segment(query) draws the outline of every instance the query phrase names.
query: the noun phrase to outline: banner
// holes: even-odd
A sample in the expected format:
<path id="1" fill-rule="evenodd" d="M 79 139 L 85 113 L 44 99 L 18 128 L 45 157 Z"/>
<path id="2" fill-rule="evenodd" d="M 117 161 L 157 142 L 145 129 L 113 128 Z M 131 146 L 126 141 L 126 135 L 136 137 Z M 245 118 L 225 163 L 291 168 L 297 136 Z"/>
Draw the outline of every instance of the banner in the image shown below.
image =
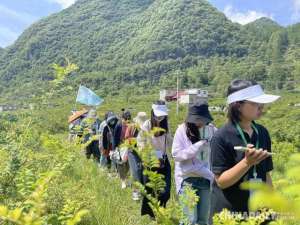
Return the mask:
<path id="1" fill-rule="evenodd" d="M 103 99 L 101 98 L 93 92 L 93 91 L 86 87 L 80 85 L 77 96 L 76 101 L 77 102 L 90 106 L 98 106 L 103 103 Z"/>

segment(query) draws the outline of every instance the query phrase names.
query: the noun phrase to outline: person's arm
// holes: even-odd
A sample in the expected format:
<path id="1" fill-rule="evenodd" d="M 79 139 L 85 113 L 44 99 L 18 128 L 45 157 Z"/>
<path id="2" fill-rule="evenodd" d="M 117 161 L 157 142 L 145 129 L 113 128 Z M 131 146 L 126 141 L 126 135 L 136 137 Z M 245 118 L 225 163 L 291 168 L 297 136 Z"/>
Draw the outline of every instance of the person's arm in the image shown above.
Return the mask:
<path id="1" fill-rule="evenodd" d="M 136 136 L 137 146 L 141 149 L 143 149 L 144 148 L 146 144 L 146 140 L 143 136 L 141 129 L 138 133 L 137 138 Z"/>
<path id="2" fill-rule="evenodd" d="M 241 161 L 231 168 L 225 171 L 221 174 L 216 176 L 216 181 L 219 187 L 222 189 L 228 188 L 238 182 L 248 171 L 253 165 L 256 165 L 268 157 L 268 155 L 267 151 L 261 149 L 258 151 L 252 147 L 254 146 L 250 144 L 246 146 L 248 147 L 248 149 L 245 153 L 245 157 Z"/>
<path id="3" fill-rule="evenodd" d="M 142 149 L 149 143 L 151 143 L 151 137 L 147 136 L 147 133 L 149 133 L 151 128 L 150 127 L 150 122 L 148 119 L 141 127 L 141 128 L 138 133 L 137 138 L 137 145 Z"/>
<path id="4" fill-rule="evenodd" d="M 225 171 L 220 175 L 215 175 L 215 178 L 218 185 L 221 189 L 224 189 L 229 187 L 233 185 L 237 182 L 247 173 L 250 168 L 250 167 L 246 162 L 245 160 L 240 161 L 240 162 L 230 169 Z"/>
<path id="5" fill-rule="evenodd" d="M 181 133 L 179 129 L 177 129 L 174 138 L 172 148 L 172 155 L 175 161 L 179 161 L 177 162 L 188 160 L 194 158 L 195 158 L 199 151 L 201 151 L 201 146 L 206 143 L 206 140 L 203 140 L 196 143 L 192 145 L 187 148 L 184 147 L 183 142 L 182 131 Z"/>

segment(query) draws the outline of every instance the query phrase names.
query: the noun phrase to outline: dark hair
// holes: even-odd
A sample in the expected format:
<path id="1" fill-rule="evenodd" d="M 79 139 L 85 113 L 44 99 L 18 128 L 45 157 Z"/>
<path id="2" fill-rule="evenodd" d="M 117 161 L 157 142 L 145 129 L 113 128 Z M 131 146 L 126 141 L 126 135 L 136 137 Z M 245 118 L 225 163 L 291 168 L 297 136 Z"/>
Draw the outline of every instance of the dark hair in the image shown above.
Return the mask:
<path id="1" fill-rule="evenodd" d="M 108 122 L 107 121 L 107 126 L 108 126 L 113 129 L 115 128 L 119 121 L 117 117 L 116 117 L 112 119 Z"/>
<path id="2" fill-rule="evenodd" d="M 237 79 L 232 81 L 227 90 L 227 97 L 232 94 L 238 91 L 252 86 L 257 85 L 257 82 L 250 80 L 243 80 Z M 240 102 L 235 102 L 230 104 L 228 108 L 228 111 L 227 116 L 230 121 L 234 123 L 236 123 L 240 122 L 240 109 L 239 111 L 240 105 L 244 103 L 244 101 L 238 101 Z"/>
<path id="3" fill-rule="evenodd" d="M 110 114 L 113 114 L 113 112 L 111 111 L 107 111 L 104 116 L 104 120 L 108 120 L 107 119 Z"/>
<path id="4" fill-rule="evenodd" d="M 157 127 L 164 129 L 164 131 L 157 132 L 154 136 L 156 136 L 156 137 L 164 135 L 166 132 L 167 134 L 169 130 L 168 127 L 168 117 L 166 116 L 163 120 L 159 122 L 159 126 Z M 153 110 L 151 110 L 151 119 L 150 117 L 151 125 L 151 129 L 158 126 L 155 126 L 155 115 Z M 161 100 L 157 100 L 159 101 L 155 101 L 154 104 L 159 105 L 165 105 L 165 102 Z"/>
<path id="5" fill-rule="evenodd" d="M 200 141 L 200 136 L 198 127 L 193 123 L 185 122 L 186 128 L 186 134 L 188 138 L 192 143 L 193 144 L 199 141 Z"/>
<path id="6" fill-rule="evenodd" d="M 131 120 L 131 115 L 130 111 L 126 110 L 124 110 L 122 114 L 122 119 L 127 120 Z"/>

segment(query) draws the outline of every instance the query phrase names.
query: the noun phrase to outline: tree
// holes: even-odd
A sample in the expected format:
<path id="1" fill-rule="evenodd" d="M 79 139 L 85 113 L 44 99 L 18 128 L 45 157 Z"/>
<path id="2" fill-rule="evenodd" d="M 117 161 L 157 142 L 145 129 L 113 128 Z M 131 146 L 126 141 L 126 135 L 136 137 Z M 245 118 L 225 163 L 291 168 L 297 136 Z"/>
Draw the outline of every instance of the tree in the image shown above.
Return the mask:
<path id="1" fill-rule="evenodd" d="M 268 82 L 266 86 L 270 88 L 274 89 L 274 88 L 278 90 L 283 88 L 284 81 L 287 75 L 287 68 L 279 63 L 273 63 L 270 68 L 269 70 L 268 77 L 269 79 L 267 80 Z"/>

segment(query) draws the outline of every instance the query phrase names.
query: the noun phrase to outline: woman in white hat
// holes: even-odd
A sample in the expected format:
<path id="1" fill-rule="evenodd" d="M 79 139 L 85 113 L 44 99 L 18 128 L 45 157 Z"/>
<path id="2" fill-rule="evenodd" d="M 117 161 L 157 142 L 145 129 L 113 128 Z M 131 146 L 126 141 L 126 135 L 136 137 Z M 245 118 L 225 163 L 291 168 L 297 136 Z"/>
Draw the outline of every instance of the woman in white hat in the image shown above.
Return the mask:
<path id="1" fill-rule="evenodd" d="M 249 211 L 248 203 L 250 191 L 240 189 L 240 184 L 245 181 L 256 182 L 265 182 L 272 187 L 272 180 L 270 174 L 273 168 L 273 164 L 271 154 L 271 141 L 268 130 L 263 126 L 254 122 L 261 117 L 263 112 L 264 104 L 270 103 L 277 100 L 280 96 L 269 95 L 265 94 L 261 86 L 254 81 L 240 80 L 233 80 L 228 89 L 227 101 L 228 107 L 228 122 L 221 128 L 217 131 L 212 140 L 211 147 L 212 171 L 215 176 L 215 181 L 212 188 L 211 203 L 211 211 L 210 220 L 214 214 L 219 212 L 226 208 L 233 213 L 239 212 L 246 216 Z"/>
<path id="2" fill-rule="evenodd" d="M 168 122 L 168 110 L 166 105 L 164 101 L 158 101 L 155 102 L 152 106 L 151 114 L 151 118 L 144 123 L 142 127 L 142 131 L 149 132 L 155 128 L 159 128 L 164 129 L 157 132 L 150 138 L 146 140 L 152 147 L 155 152 L 157 157 L 160 162 L 160 166 L 156 170 L 157 173 L 164 175 L 164 180 L 166 185 L 163 191 L 159 194 L 158 199 L 160 202 L 161 206 L 165 206 L 170 197 L 171 179 L 171 168 L 169 160 L 167 154 L 167 150 L 171 148 L 172 142 L 172 138 L 169 131 Z M 153 211 L 149 205 L 149 201 L 145 196 L 143 199 L 141 213 L 143 215 L 148 215 L 154 217 Z M 153 190 L 146 186 L 147 193 L 152 194 Z M 144 184 L 148 183 L 148 177 L 144 177 Z"/>

